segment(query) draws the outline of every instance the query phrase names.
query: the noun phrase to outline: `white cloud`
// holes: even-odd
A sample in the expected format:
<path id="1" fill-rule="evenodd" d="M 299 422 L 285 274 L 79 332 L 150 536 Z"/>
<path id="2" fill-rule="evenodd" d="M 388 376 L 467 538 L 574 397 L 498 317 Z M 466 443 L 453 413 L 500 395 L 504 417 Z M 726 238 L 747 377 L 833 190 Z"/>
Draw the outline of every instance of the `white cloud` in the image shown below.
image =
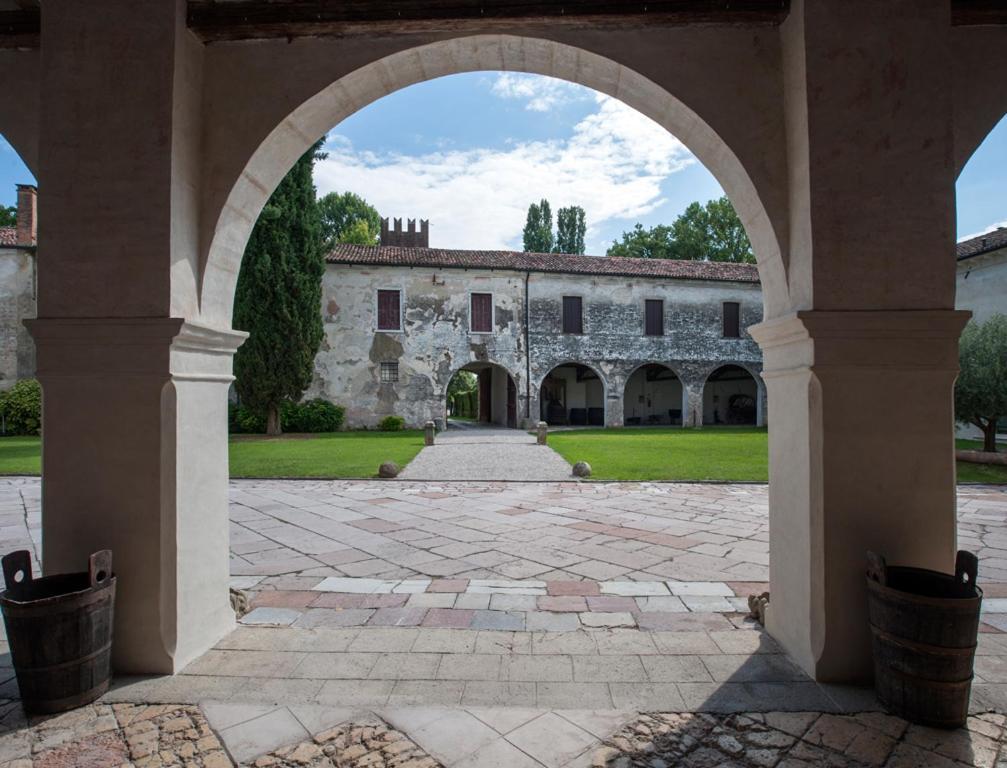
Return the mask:
<path id="1" fill-rule="evenodd" d="M 431 219 L 431 246 L 449 248 L 520 249 L 528 204 L 547 197 L 555 207 L 579 205 L 585 208 L 590 232 L 611 219 L 636 219 L 662 204 L 661 183 L 669 176 L 696 161 L 684 145 L 651 120 L 619 102 L 598 93 L 596 110 L 575 125 L 569 139 L 537 142 L 513 142 L 502 148 L 443 151 L 424 154 L 354 152 L 344 137 L 333 135 L 327 144 L 328 158 L 316 165 L 315 179 L 319 194 L 350 189 L 370 201 L 384 216 Z"/>
<path id="2" fill-rule="evenodd" d="M 1007 220 L 1003 220 L 992 224 L 980 231 L 959 237 L 957 241 L 960 243 L 992 232 L 1000 228 L 1007 227 Z"/>
<path id="3" fill-rule="evenodd" d="M 588 89 L 559 79 L 543 76 L 504 72 L 499 74 L 492 86 L 492 92 L 500 98 L 525 101 L 525 110 L 537 112 L 548 112 L 558 105 L 590 98 L 592 92 Z"/>

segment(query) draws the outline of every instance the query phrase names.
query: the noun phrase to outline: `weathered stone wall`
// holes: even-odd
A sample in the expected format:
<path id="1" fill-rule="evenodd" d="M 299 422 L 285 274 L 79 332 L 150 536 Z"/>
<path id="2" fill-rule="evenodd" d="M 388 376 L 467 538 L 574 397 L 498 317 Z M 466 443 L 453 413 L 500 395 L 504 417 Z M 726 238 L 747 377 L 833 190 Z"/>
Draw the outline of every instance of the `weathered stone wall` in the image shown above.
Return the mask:
<path id="1" fill-rule="evenodd" d="M 0 390 L 10 388 L 18 379 L 34 377 L 35 373 L 35 346 L 22 321 L 36 316 L 36 269 L 34 252 L 26 249 L 6 248 L 0 250 Z"/>
<path id="2" fill-rule="evenodd" d="M 523 314 L 523 275 L 512 273 L 471 270 L 435 270 L 392 267 L 368 269 L 329 264 L 323 279 L 322 311 L 325 324 L 325 338 L 315 364 L 315 379 L 306 397 L 323 397 L 347 407 L 347 427 L 373 427 L 384 415 L 402 415 L 409 426 L 419 427 L 427 420 L 445 418 L 447 384 L 458 370 L 473 363 L 493 363 L 502 367 L 514 378 L 519 397 L 524 393 L 524 343 L 520 324 Z M 403 332 L 377 332 L 376 294 L 380 288 L 403 291 Z M 494 297 L 494 333 L 488 334 L 469 333 L 469 293 L 490 292 Z M 380 383 L 381 362 L 399 363 L 399 381 L 393 385 Z"/>
<path id="3" fill-rule="evenodd" d="M 453 375 L 468 364 L 494 363 L 508 372 L 517 386 L 517 422 L 527 424 L 539 420 L 541 383 L 556 366 L 578 362 L 594 369 L 601 381 L 607 426 L 624 424 L 623 392 L 630 377 L 642 364 L 659 363 L 674 370 L 684 390 L 683 424 L 702 425 L 703 388 L 708 376 L 723 364 L 738 364 L 758 376 L 762 358 L 757 345 L 744 329 L 740 339 L 722 338 L 722 302 L 740 302 L 742 329 L 762 319 L 762 295 L 758 284 L 705 281 L 601 277 L 479 270 L 329 265 L 323 283 L 322 307 L 326 337 L 315 364 L 315 380 L 307 397 L 324 397 L 347 407 L 347 427 L 371 427 L 387 414 L 402 415 L 411 427 L 444 418 L 446 389 Z M 403 296 L 403 332 L 377 332 L 376 295 L 379 289 L 399 289 Z M 469 293 L 490 292 L 494 297 L 494 334 L 469 332 Z M 584 334 L 562 334 L 562 296 L 583 296 Z M 644 334 L 644 300 L 655 298 L 665 301 L 665 336 L 649 337 Z M 399 382 L 381 384 L 381 362 L 399 363 Z M 525 280 L 528 293 L 528 359 L 525 355 Z M 505 394 L 495 381 L 494 400 Z M 764 400 L 764 386 L 757 380 L 760 401 Z"/>

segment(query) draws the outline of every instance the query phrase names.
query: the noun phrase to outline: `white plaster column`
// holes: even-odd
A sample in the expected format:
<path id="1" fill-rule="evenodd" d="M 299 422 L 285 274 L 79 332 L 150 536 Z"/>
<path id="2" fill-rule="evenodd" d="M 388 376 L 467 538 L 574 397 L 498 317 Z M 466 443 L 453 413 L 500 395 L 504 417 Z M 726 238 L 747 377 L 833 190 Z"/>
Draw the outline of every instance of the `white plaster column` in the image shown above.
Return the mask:
<path id="1" fill-rule="evenodd" d="M 958 367 L 958 337 L 968 317 L 967 311 L 808 311 L 762 323 L 750 330 L 765 352 L 764 371 L 773 423 L 770 435 L 770 585 L 769 631 L 807 672 L 820 681 L 870 679 L 870 636 L 866 609 L 865 556 L 868 549 L 883 554 L 890 563 L 953 571 L 956 537 L 953 389 Z"/>
<path id="2" fill-rule="evenodd" d="M 29 321 L 38 348 L 39 378 L 43 388 L 43 492 L 44 568 L 47 574 L 85 570 L 89 553 L 111 548 L 118 578 L 113 662 L 117 672 L 176 673 L 230 630 L 235 622 L 228 591 L 229 572 L 227 501 L 227 398 L 233 354 L 247 334 L 204 329 L 173 318 L 105 320 L 60 318 Z"/>

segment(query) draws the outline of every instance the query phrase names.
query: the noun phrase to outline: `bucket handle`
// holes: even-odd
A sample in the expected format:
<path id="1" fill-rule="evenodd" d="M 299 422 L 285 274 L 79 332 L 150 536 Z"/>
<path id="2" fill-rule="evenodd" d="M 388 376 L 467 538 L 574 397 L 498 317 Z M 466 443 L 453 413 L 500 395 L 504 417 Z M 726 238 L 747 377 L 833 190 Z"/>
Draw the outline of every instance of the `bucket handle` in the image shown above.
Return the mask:
<path id="1" fill-rule="evenodd" d="M 973 595 L 975 591 L 978 566 L 978 559 L 976 555 L 970 552 L 963 550 L 957 552 L 955 568 L 955 582 L 960 592 L 969 596 Z"/>
<path id="2" fill-rule="evenodd" d="M 106 549 L 93 553 L 89 559 L 89 581 L 91 588 L 104 586 L 112 576 L 112 552 Z"/>
<path id="3" fill-rule="evenodd" d="M 19 550 L 3 556 L 1 563 L 7 590 L 14 589 L 28 584 L 33 580 L 30 551 L 26 550 Z"/>
<path id="4" fill-rule="evenodd" d="M 882 586 L 886 586 L 887 580 L 886 572 L 887 568 L 884 557 L 872 551 L 868 551 L 867 556 L 868 567 L 867 568 L 867 578 L 874 581 Z"/>

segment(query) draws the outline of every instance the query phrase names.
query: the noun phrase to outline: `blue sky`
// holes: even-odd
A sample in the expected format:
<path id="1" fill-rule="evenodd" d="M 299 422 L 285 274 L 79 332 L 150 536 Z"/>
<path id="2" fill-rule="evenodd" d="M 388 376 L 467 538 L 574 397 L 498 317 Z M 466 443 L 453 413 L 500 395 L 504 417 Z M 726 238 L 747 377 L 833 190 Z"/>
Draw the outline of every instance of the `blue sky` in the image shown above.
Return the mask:
<path id="1" fill-rule="evenodd" d="M 431 245 L 461 248 L 519 248 L 527 204 L 547 196 L 555 208 L 576 203 L 588 211 L 588 253 L 604 253 L 609 244 L 638 221 L 646 226 L 671 222 L 692 200 L 705 201 L 722 194 L 718 183 L 683 145 L 653 122 L 618 102 L 581 86 L 532 75 L 485 72 L 452 76 L 419 84 L 383 98 L 334 127 L 327 140 L 328 158 L 315 169 L 319 192 L 351 190 L 366 197 L 384 216 L 431 219 Z M 968 165 L 958 182 L 958 225 L 960 238 L 1007 223 L 1007 118 L 990 135 Z M 0 205 L 14 204 L 14 184 L 33 180 L 9 144 L 0 143 Z"/>

